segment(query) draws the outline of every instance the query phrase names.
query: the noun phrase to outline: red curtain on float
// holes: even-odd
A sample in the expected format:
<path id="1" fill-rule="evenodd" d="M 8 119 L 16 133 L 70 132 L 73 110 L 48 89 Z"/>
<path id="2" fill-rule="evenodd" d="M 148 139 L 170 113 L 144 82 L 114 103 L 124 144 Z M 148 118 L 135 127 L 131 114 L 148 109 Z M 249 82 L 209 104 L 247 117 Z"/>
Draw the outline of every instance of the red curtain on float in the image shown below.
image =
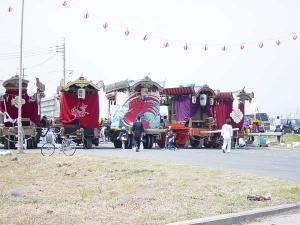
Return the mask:
<path id="1" fill-rule="evenodd" d="M 213 116 L 215 120 L 217 129 L 221 129 L 223 125 L 226 121 L 226 119 L 230 117 L 230 113 L 232 112 L 232 102 L 222 102 L 213 106 Z"/>
<path id="2" fill-rule="evenodd" d="M 77 96 L 67 92 L 65 92 L 61 94 L 60 103 L 60 119 L 63 124 L 71 124 L 76 121 L 78 120 L 80 124 L 83 128 L 98 128 L 99 126 L 99 121 L 98 123 L 99 115 L 99 99 L 98 94 L 97 92 L 93 94 L 89 95 L 86 96 L 85 99 L 78 99 Z"/>
<path id="3" fill-rule="evenodd" d="M 38 125 L 39 120 L 38 113 L 38 101 L 35 97 L 34 101 L 30 101 L 30 99 L 26 91 L 22 91 L 22 99 L 24 99 L 26 103 L 22 105 L 22 118 L 27 118 L 31 120 L 34 124 Z M 14 105 L 12 100 L 17 96 L 18 96 L 18 91 L 6 91 L 5 95 L 3 97 L 3 101 L 0 102 L 0 110 L 3 112 L 7 112 L 11 119 L 17 119 L 18 115 L 18 108 Z M 25 121 L 21 123 L 24 126 L 29 126 L 31 122 L 25 122 Z M 9 122 L 5 123 L 5 126 L 10 127 L 14 125 L 14 124 L 13 124 Z"/>
<path id="4" fill-rule="evenodd" d="M 243 118 L 242 119 L 238 124 L 234 122 L 230 116 L 230 113 L 233 111 L 232 106 L 232 102 L 222 102 L 213 106 L 213 116 L 216 122 L 216 125 L 217 129 L 221 129 L 223 125 L 224 124 L 225 124 L 227 118 L 229 118 L 231 119 L 233 128 L 242 128 L 244 120 L 244 118 Z M 242 102 L 240 105 L 239 103 L 239 108 L 243 114 L 243 116 L 244 117 L 244 105 Z"/>

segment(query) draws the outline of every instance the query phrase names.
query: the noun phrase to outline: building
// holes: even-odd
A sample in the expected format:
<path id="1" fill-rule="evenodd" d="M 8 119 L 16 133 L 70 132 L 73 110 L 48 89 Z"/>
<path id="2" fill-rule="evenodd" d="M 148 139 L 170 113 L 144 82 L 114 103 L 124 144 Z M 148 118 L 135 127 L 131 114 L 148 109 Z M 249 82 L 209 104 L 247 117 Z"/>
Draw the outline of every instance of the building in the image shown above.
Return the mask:
<path id="1" fill-rule="evenodd" d="M 41 116 L 47 116 L 48 118 L 53 117 L 59 117 L 59 101 L 57 97 L 58 96 L 52 96 L 54 97 L 46 98 L 41 100 Z"/>

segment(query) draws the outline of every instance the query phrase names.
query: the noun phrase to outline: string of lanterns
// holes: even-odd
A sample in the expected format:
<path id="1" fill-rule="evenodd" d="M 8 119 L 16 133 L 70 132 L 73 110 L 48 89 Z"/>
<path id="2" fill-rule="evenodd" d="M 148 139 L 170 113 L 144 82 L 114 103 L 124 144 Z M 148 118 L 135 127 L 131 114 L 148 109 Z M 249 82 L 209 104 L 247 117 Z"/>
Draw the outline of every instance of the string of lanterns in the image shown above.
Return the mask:
<path id="1" fill-rule="evenodd" d="M 203 46 L 203 50 L 206 51 L 208 51 L 208 46 L 217 45 L 221 46 L 221 50 L 224 51 L 225 51 L 228 49 L 228 45 L 224 44 L 213 44 L 208 43 L 204 44 L 197 44 Z M 170 47 L 170 42 L 176 42 L 174 41 L 170 41 L 165 39 L 164 43 L 163 41 L 163 46 L 166 48 Z M 183 50 L 187 51 L 189 48 L 189 46 L 187 42 L 181 41 L 181 43 L 185 43 L 183 45 Z M 143 41 L 147 41 L 148 40 L 150 35 L 147 33 L 145 34 L 144 34 L 142 39 Z M 84 19 L 89 19 L 90 17 L 90 13 L 87 11 L 86 11 L 83 16 Z M 244 42 L 243 41 L 240 45 L 240 50 L 245 50 L 246 46 L 246 43 Z M 109 25 L 107 21 L 102 24 L 103 29 L 107 30 L 109 26 Z M 61 2 L 62 7 L 66 7 L 69 5 L 69 1 L 65 1 L 67 0 Z M 125 36 L 127 37 L 130 35 L 130 31 L 127 27 L 124 31 Z M 258 46 L 261 50 L 264 46 L 264 41 L 262 41 L 258 43 Z M 13 7 L 10 5 L 7 10 L 9 14 L 13 12 Z M 296 41 L 298 38 L 297 34 L 293 34 L 291 40 Z M 282 44 L 281 40 L 277 39 L 275 42 L 276 45 L 279 46 Z"/>

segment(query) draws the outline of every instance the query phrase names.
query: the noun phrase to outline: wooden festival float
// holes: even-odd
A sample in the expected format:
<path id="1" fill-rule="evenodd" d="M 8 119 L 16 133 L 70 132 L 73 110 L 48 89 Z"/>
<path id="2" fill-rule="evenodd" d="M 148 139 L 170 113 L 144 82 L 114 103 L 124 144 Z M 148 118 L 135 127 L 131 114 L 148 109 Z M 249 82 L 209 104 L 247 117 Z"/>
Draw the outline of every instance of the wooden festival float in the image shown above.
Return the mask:
<path id="1" fill-rule="evenodd" d="M 109 114 L 112 114 L 111 122 L 110 139 L 114 144 L 115 148 L 121 148 L 121 141 L 117 139 L 117 138 L 122 127 L 125 127 L 129 133 L 129 137 L 125 145 L 126 148 L 132 148 L 133 140 L 131 129 L 134 121 L 140 116 L 145 129 L 145 134 L 143 137 L 144 148 L 151 149 L 156 140 L 164 130 L 160 128 L 160 90 L 162 90 L 161 85 L 156 82 L 152 81 L 149 77 L 145 77 L 144 79 L 133 81 L 126 80 L 107 85 L 104 88 L 109 104 Z"/>
<path id="2" fill-rule="evenodd" d="M 220 130 L 227 118 L 231 118 L 234 131 L 235 140 L 242 135 L 243 119 L 244 115 L 245 101 L 251 101 L 254 96 L 254 93 L 246 93 L 244 89 L 233 92 L 222 92 L 211 89 L 208 85 L 202 86 L 180 87 L 170 88 L 166 88 L 160 91 L 161 105 L 168 107 L 168 122 L 175 134 L 175 141 L 177 146 L 181 148 L 186 148 L 190 146 L 194 148 L 206 147 L 207 148 L 211 147 L 218 148 L 222 143 L 222 139 L 220 135 Z M 165 136 L 162 135 L 160 139 L 156 139 L 159 147 L 163 147 L 165 142 Z"/>
<path id="3" fill-rule="evenodd" d="M 22 79 L 22 115 L 21 119 L 22 123 L 22 129 L 24 140 L 28 149 L 36 148 L 40 140 L 41 132 L 39 125 L 40 116 L 39 113 L 39 105 L 40 101 L 44 96 L 45 86 L 36 77 L 36 81 L 35 85 L 31 85 L 28 80 Z M 4 93 L 1 93 L 0 100 L 1 122 L 0 120 L 0 140 L 5 149 L 15 149 L 17 141 L 18 129 L 17 121 L 18 115 L 19 84 L 19 76 L 14 76 L 9 79 L 3 82 L 3 86 L 5 90 Z"/>
<path id="4" fill-rule="evenodd" d="M 75 142 L 79 144 L 83 143 L 85 148 L 90 149 L 93 145 L 98 146 L 99 144 L 99 137 L 100 133 L 99 128 L 99 97 L 98 95 L 99 87 L 91 81 L 89 81 L 82 76 L 77 79 L 59 87 L 60 95 L 60 115 L 58 123 L 55 124 L 56 130 L 60 130 L 60 135 L 68 135 L 75 136 Z"/>

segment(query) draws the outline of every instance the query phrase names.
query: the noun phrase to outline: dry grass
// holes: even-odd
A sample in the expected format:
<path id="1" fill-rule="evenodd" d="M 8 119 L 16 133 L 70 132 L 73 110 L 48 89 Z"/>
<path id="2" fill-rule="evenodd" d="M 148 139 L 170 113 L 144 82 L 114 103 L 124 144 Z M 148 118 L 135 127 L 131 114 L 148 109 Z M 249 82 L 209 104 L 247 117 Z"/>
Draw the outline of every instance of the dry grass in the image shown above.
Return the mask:
<path id="1" fill-rule="evenodd" d="M 284 134 L 281 138 L 281 143 L 280 145 L 277 141 L 277 137 L 275 136 L 270 136 L 266 138 L 269 142 L 269 146 L 275 147 L 279 147 L 279 148 L 283 149 L 287 148 L 287 144 L 292 144 L 294 142 L 300 142 L 300 134 Z M 298 150 L 300 149 L 300 148 L 298 145 L 297 147 L 293 147 L 293 149 Z M 258 146 L 258 138 L 256 138 L 256 143 Z"/>
<path id="2" fill-rule="evenodd" d="M 300 134 L 284 134 L 282 138 L 282 142 L 285 143 L 300 142 Z"/>
<path id="3" fill-rule="evenodd" d="M 82 224 L 165 224 L 171 222 L 245 210 L 260 207 L 300 201 L 300 187 L 299 183 L 275 180 L 230 172 L 223 172 L 219 170 L 188 166 L 183 166 L 117 158 L 82 156 L 66 157 L 59 155 L 48 158 L 37 155 L 24 154 L 18 155 L 19 161 L 10 161 L 10 156 L 0 157 L 0 224 L 8 225 L 13 224 L 19 225 L 24 224 L 36 225 L 41 224 L 47 225 Z M 251 202 L 246 200 L 247 194 L 265 194 L 272 193 L 272 200 L 265 202 Z M 14 197 L 9 194 L 12 189 L 18 189 L 22 196 Z"/>

